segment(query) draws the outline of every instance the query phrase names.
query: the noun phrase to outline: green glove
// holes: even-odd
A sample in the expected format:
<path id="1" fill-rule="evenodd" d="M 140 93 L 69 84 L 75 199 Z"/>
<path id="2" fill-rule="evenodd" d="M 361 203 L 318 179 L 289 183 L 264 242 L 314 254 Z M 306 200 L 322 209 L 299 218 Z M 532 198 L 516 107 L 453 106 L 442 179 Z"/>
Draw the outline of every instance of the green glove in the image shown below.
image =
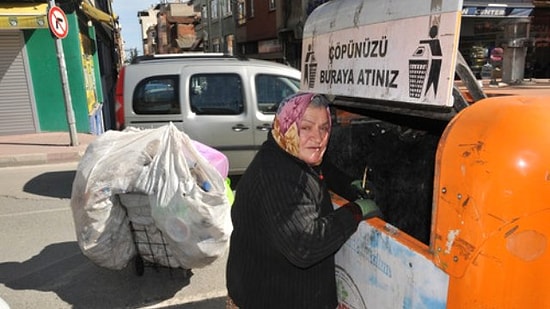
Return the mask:
<path id="1" fill-rule="evenodd" d="M 383 216 L 381 211 L 374 201 L 370 199 L 359 199 L 354 201 L 354 203 L 358 205 L 362 211 L 362 215 L 363 219 L 367 219 L 375 217 L 378 217 L 382 218 Z"/>
<path id="2" fill-rule="evenodd" d="M 355 189 L 364 191 L 364 188 L 362 186 L 362 180 L 358 180 L 360 179 L 356 180 L 355 180 L 351 182 L 351 186 Z"/>

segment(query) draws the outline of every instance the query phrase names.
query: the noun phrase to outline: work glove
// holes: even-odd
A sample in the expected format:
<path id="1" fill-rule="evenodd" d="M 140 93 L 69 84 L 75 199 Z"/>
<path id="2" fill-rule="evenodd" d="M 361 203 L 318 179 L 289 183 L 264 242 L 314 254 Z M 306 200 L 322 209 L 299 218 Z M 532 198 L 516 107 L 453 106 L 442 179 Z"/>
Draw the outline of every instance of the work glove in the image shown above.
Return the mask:
<path id="1" fill-rule="evenodd" d="M 352 187 L 358 190 L 362 190 L 363 189 L 362 186 L 362 180 L 357 179 L 357 180 L 352 181 L 351 184 Z"/>
<path id="2" fill-rule="evenodd" d="M 358 205 L 361 210 L 362 214 L 362 218 L 363 220 L 368 219 L 375 217 L 383 218 L 383 215 L 381 211 L 374 201 L 371 199 L 359 199 L 354 201 L 355 204 Z"/>

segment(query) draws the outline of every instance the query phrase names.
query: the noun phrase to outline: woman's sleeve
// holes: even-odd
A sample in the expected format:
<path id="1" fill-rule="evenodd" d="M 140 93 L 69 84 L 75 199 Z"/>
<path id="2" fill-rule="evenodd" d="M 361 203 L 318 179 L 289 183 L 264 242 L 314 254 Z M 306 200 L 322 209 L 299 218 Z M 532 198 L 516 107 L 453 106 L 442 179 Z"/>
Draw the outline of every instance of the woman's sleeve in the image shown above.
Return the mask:
<path id="1" fill-rule="evenodd" d="M 354 179 L 345 173 L 328 160 L 324 160 L 322 167 L 324 178 L 330 190 L 349 201 L 354 201 L 355 199 L 359 198 L 358 194 L 351 184 Z"/>
<path id="2" fill-rule="evenodd" d="M 262 221 L 267 223 L 263 228 L 267 229 L 267 233 L 276 249 L 292 263 L 299 267 L 306 268 L 335 253 L 342 245 L 356 230 L 358 224 L 352 212 L 346 209 L 331 210 L 321 217 L 320 205 L 321 201 L 327 203 L 328 194 L 320 188 L 317 180 L 313 180 L 307 173 L 276 173 L 272 174 L 273 178 L 262 197 L 262 202 L 265 206 Z"/>

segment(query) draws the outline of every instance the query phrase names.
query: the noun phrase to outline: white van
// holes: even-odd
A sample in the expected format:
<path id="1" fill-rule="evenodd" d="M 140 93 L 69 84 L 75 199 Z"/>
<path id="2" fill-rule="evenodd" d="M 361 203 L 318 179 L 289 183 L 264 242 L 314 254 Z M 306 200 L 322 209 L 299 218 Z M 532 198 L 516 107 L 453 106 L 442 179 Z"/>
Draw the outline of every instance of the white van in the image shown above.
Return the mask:
<path id="1" fill-rule="evenodd" d="M 218 54 L 179 54 L 177 55 L 140 56 L 133 63 L 122 68 L 117 85 L 117 125 L 121 128 L 125 127 L 152 128 L 161 126 L 171 122 L 193 139 L 217 149 L 228 157 L 230 165 L 229 175 L 243 174 L 259 147 L 265 140 L 278 105 L 284 98 L 299 91 L 301 72 L 291 67 L 268 61 L 240 58 Z"/>

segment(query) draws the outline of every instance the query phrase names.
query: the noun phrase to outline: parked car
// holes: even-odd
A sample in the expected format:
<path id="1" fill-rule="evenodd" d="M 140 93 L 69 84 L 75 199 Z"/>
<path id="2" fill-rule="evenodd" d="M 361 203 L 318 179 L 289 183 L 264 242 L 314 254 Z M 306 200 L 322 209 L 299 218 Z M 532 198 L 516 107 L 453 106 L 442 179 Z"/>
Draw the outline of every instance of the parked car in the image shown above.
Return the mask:
<path id="1" fill-rule="evenodd" d="M 301 71 L 285 65 L 269 61 L 234 57 L 221 54 L 169 54 L 171 55 L 139 56 L 134 62 L 122 68 L 117 84 L 116 96 L 117 106 L 117 124 L 120 129 L 130 126 L 140 128 L 153 128 L 172 122 L 192 139 L 215 148 L 222 152 L 228 157 L 230 166 L 229 175 L 237 175 L 243 173 L 259 147 L 265 140 L 278 105 L 282 99 L 297 92 L 300 86 Z"/>

